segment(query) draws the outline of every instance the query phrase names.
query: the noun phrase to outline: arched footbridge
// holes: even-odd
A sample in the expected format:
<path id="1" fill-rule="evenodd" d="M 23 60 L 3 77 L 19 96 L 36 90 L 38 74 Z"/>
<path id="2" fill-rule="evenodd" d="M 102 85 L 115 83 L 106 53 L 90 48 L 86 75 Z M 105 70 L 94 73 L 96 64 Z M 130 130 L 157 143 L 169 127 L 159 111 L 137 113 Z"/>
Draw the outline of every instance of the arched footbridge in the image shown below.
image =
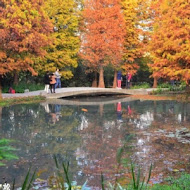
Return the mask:
<path id="1" fill-rule="evenodd" d="M 102 88 L 84 87 L 69 87 L 65 88 L 60 88 L 56 89 L 56 93 L 48 94 L 43 90 L 34 91 L 22 93 L 17 93 L 13 94 L 7 93 L 3 93 L 2 96 L 4 98 L 11 98 L 37 96 L 44 96 L 48 99 L 58 99 L 67 97 L 78 96 L 87 96 L 106 95 L 133 95 L 138 94 L 145 95 L 154 90 L 156 90 L 152 88 L 146 89 L 126 89 L 108 88 Z"/>
<path id="2" fill-rule="evenodd" d="M 56 89 L 56 93 L 47 94 L 45 95 L 47 99 L 57 99 L 66 97 L 79 96 L 87 96 L 104 95 L 131 95 L 140 94 L 144 94 L 144 95 L 149 93 L 149 92 L 153 90 L 154 89 L 127 89 L 109 88 L 102 88 L 84 87 L 70 87 L 66 88 L 60 88 Z"/>

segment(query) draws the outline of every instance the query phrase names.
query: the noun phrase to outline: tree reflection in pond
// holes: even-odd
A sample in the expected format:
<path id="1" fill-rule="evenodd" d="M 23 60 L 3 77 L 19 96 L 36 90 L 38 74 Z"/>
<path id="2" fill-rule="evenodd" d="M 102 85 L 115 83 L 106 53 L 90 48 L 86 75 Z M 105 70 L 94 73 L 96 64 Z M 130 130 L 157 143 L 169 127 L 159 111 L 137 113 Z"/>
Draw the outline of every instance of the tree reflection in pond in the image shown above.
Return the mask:
<path id="1" fill-rule="evenodd" d="M 19 150 L 17 155 L 21 158 L 17 161 L 10 161 L 7 167 L 1 168 L 0 178 L 6 177 L 8 182 L 15 178 L 17 182 L 22 182 L 31 163 L 33 167 L 47 172 L 41 174 L 41 178 L 46 179 L 52 175 L 54 170 L 54 162 L 51 155 L 56 154 L 60 160 L 70 159 L 71 164 L 71 171 L 74 180 L 78 181 L 79 184 L 83 184 L 88 178 L 90 186 L 97 187 L 100 185 L 100 176 L 101 170 L 105 175 L 106 179 L 114 180 L 116 171 L 118 170 L 116 158 L 116 153 L 119 147 L 125 146 L 125 151 L 123 158 L 127 159 L 132 158 L 135 162 L 140 164 L 146 173 L 152 161 L 154 165 L 152 177 L 153 182 L 161 181 L 164 176 L 171 174 L 173 175 L 174 171 L 178 170 L 190 172 L 190 148 L 189 134 L 190 128 L 190 104 L 171 101 L 144 101 L 134 100 L 136 101 L 113 103 L 115 104 L 98 104 L 102 101 L 97 101 L 97 105 L 64 105 L 43 103 L 39 104 L 25 105 L 16 105 L 8 107 L 4 107 L 2 110 L 0 134 L 0 138 L 6 138 L 15 140 L 15 147 Z M 128 170 L 121 167 L 121 174 L 129 176 Z M 130 141 L 126 140 L 131 134 L 133 137 Z"/>

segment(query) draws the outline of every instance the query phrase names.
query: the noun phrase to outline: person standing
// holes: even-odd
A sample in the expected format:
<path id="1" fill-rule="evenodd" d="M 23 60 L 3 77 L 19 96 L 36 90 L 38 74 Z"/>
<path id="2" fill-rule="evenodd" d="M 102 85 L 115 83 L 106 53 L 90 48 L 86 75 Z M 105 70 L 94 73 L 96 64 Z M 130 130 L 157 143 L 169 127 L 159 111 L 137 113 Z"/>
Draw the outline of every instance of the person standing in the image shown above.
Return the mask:
<path id="1" fill-rule="evenodd" d="M 128 72 L 126 76 L 126 88 L 129 89 L 131 85 L 131 80 L 132 76 L 130 72 Z"/>
<path id="2" fill-rule="evenodd" d="M 54 73 L 53 72 L 50 76 L 50 89 L 51 93 L 55 93 L 55 90 L 56 78 Z"/>
<path id="3" fill-rule="evenodd" d="M 48 71 L 47 71 L 44 77 L 44 81 L 45 87 L 44 91 L 47 93 L 49 93 L 50 80 L 50 76 Z"/>
<path id="4" fill-rule="evenodd" d="M 117 87 L 121 89 L 121 85 L 122 75 L 121 71 L 118 71 L 117 76 Z"/>
<path id="5" fill-rule="evenodd" d="M 59 69 L 57 69 L 55 73 L 56 81 L 55 89 L 56 88 L 58 88 L 56 87 L 61 88 L 61 74 L 59 73 Z"/>

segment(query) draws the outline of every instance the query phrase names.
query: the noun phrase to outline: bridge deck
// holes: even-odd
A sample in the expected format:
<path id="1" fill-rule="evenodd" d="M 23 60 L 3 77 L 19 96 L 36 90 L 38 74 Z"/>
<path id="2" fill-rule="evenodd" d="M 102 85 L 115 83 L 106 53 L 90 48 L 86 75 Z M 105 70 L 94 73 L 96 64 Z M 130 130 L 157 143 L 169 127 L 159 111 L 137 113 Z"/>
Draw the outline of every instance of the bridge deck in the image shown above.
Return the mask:
<path id="1" fill-rule="evenodd" d="M 82 96 L 86 95 L 90 96 L 95 95 L 108 95 L 106 94 L 113 95 L 126 95 L 143 94 L 147 94 L 153 89 L 126 89 L 108 88 L 101 88 L 83 87 L 75 87 L 73 88 L 64 88 L 56 89 L 56 93 L 48 94 L 46 96 L 47 99 L 55 99 L 67 97 L 74 96 Z"/>
<path id="2" fill-rule="evenodd" d="M 150 88 L 152 89 L 126 89 L 108 88 L 101 88 L 83 87 L 68 87 L 66 88 L 62 88 L 56 89 L 56 93 L 50 94 L 45 93 L 45 91 L 43 90 L 34 91 L 30 92 L 22 93 L 17 93 L 13 94 L 7 93 L 3 93 L 2 96 L 4 98 L 24 97 L 35 96 L 44 96 L 48 99 L 58 99 L 66 97 L 77 96 L 81 96 L 88 95 L 86 96 L 101 95 L 108 95 L 106 94 L 113 95 L 127 95 L 142 94 L 144 95 L 156 89 Z"/>

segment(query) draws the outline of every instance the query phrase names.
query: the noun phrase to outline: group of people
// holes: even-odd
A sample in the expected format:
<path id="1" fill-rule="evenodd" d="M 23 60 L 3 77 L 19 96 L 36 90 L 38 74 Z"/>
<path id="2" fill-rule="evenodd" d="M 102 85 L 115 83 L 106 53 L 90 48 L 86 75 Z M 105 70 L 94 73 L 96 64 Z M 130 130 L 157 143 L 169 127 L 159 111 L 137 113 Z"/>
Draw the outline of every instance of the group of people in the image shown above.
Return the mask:
<path id="1" fill-rule="evenodd" d="M 46 102 L 41 103 L 42 107 L 43 105 L 45 109 L 45 111 L 47 114 L 45 115 L 46 121 L 47 122 L 54 124 L 61 119 L 59 118 L 62 117 L 61 109 L 61 105 L 57 104 L 49 104 Z"/>
<path id="2" fill-rule="evenodd" d="M 130 72 L 129 71 L 126 75 L 126 88 L 129 89 L 131 85 L 131 82 L 132 76 Z M 121 88 L 122 76 L 122 75 L 121 71 L 118 71 L 117 76 L 117 88 Z"/>
<path id="3" fill-rule="evenodd" d="M 49 88 L 51 93 L 55 93 L 55 89 L 57 88 L 61 88 L 61 74 L 59 73 L 59 69 L 57 69 L 55 73 L 51 73 L 47 71 L 44 77 L 45 89 L 44 88 L 45 92 L 49 93 Z"/>
<path id="4" fill-rule="evenodd" d="M 57 69 L 55 73 L 50 73 L 47 71 L 44 77 L 45 88 L 45 92 L 49 93 L 49 88 L 51 93 L 55 93 L 55 89 L 57 88 L 61 88 L 61 74 L 59 73 L 59 69 Z M 131 80 L 132 76 L 130 72 L 128 72 L 126 76 L 126 88 L 129 89 L 131 85 Z M 121 71 L 118 71 L 117 76 L 117 88 L 121 88 L 122 76 L 122 75 Z"/>

